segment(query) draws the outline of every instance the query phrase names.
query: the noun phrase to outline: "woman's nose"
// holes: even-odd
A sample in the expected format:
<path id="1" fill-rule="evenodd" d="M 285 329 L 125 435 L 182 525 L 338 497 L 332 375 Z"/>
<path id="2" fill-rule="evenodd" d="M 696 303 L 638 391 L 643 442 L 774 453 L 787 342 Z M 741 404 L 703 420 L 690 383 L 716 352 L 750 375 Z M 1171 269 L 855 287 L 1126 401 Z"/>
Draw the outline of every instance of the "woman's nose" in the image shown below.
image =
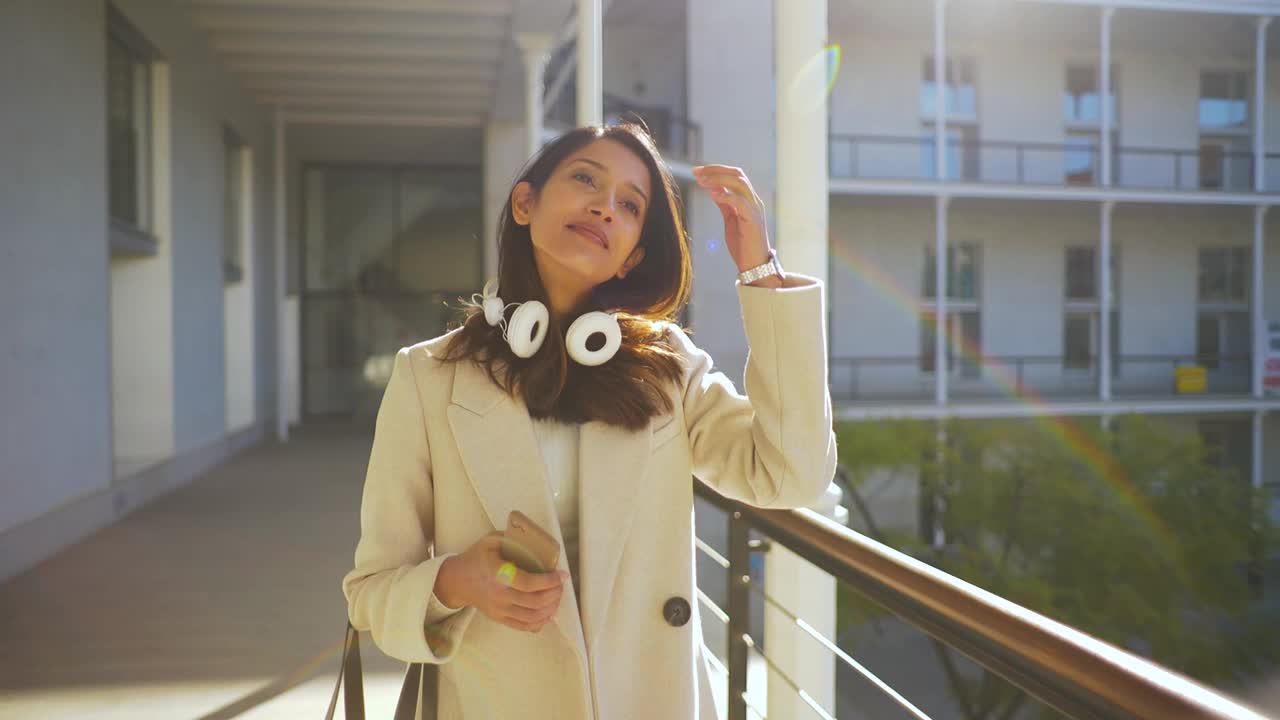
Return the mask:
<path id="1" fill-rule="evenodd" d="M 612 222 L 612 212 L 599 206 L 591 208 L 591 213 L 602 218 L 606 222 Z"/>

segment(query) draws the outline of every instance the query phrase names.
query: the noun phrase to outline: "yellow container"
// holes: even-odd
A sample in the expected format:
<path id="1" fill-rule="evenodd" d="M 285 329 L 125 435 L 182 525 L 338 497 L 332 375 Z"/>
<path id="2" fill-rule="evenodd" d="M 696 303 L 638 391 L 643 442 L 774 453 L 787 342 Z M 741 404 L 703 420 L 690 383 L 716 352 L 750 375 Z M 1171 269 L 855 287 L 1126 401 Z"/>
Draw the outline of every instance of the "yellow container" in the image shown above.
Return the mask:
<path id="1" fill-rule="evenodd" d="M 1207 374 L 1205 366 L 1196 366 L 1175 367 L 1175 386 L 1177 394 L 1201 394 L 1207 392 Z"/>

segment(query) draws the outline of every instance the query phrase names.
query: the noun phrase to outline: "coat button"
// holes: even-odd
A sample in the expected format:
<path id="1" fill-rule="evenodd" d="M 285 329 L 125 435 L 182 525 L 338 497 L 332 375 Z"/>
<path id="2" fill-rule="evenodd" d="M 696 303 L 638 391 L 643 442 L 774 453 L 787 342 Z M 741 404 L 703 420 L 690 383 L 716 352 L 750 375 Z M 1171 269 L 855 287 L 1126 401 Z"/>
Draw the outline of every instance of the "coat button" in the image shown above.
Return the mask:
<path id="1" fill-rule="evenodd" d="M 685 599 L 679 596 L 670 598 L 666 601 L 663 607 L 663 616 L 667 623 L 673 627 L 679 627 L 687 624 L 691 617 L 691 610 L 689 602 Z"/>

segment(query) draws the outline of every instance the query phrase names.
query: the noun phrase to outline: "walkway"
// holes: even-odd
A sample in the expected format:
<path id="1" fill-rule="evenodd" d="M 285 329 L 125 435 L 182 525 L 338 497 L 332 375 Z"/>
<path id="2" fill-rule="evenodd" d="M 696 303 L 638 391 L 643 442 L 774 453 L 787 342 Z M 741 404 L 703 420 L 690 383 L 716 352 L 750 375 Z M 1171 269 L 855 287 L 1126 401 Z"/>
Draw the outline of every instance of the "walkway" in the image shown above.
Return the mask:
<path id="1" fill-rule="evenodd" d="M 248 451 L 187 486 L 156 501 L 0 586 L 0 718 L 82 719 L 322 718 L 338 669 L 346 608 L 339 581 L 350 567 L 359 526 L 358 509 L 372 429 L 332 424 L 305 427 L 285 447 L 270 442 Z M 380 653 L 366 633 L 362 635 L 368 717 L 390 717 L 404 666 Z"/>

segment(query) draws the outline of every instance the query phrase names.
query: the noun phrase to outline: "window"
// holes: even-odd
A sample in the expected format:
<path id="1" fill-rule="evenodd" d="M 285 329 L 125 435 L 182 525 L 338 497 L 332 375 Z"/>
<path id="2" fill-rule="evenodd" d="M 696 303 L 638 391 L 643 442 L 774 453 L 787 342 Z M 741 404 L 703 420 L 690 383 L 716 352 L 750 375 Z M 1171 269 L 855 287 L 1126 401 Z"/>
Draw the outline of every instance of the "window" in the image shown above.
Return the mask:
<path id="1" fill-rule="evenodd" d="M 1247 303 L 1250 289 L 1249 285 L 1250 265 L 1248 247 L 1218 247 L 1216 248 L 1202 248 L 1199 253 L 1199 299 L 1201 303 Z"/>
<path id="2" fill-rule="evenodd" d="M 1063 364 L 1065 369 L 1088 370 L 1093 368 L 1100 350 L 1101 318 L 1097 252 L 1092 246 L 1073 246 L 1065 249 L 1065 277 L 1064 281 L 1065 311 L 1063 330 Z M 1113 304 L 1110 317 L 1110 351 L 1112 374 L 1118 376 L 1120 355 L 1119 312 Z M 1118 303 L 1118 249 L 1113 247 L 1110 261 L 1111 296 L 1113 303 Z"/>
<path id="3" fill-rule="evenodd" d="M 1067 123 L 1088 124 L 1100 124 L 1102 108 L 1100 102 L 1100 79 L 1095 65 L 1074 65 L 1066 68 L 1064 100 L 1064 118 Z M 1119 90 L 1116 70 L 1114 64 L 1111 69 L 1111 91 L 1107 102 L 1110 120 L 1114 123 L 1118 115 L 1116 109 L 1116 100 Z"/>
<path id="4" fill-rule="evenodd" d="M 1096 248 L 1089 246 L 1074 246 L 1066 248 L 1065 269 L 1065 297 L 1068 302 L 1098 302 L 1098 269 Z M 1113 303 L 1118 302 L 1118 292 L 1119 248 L 1113 246 L 1110 260 L 1111 299 Z"/>
<path id="5" fill-rule="evenodd" d="M 1064 156 L 1064 179 L 1067 185 L 1095 185 L 1100 178 L 1101 166 L 1100 132 L 1085 130 L 1074 130 L 1067 133 L 1065 141 Z M 1120 148 L 1118 140 L 1118 132 L 1113 132 L 1111 148 L 1113 182 L 1115 181 L 1120 167 Z"/>
<path id="6" fill-rule="evenodd" d="M 223 204 L 224 209 L 223 230 L 223 265 L 224 283 L 238 283 L 243 278 L 243 245 L 244 183 L 243 178 L 245 146 L 236 134 L 227 128 L 223 134 L 224 146 L 224 172 L 225 176 Z"/>
<path id="7" fill-rule="evenodd" d="M 1096 310 L 1092 311 L 1073 311 L 1069 310 L 1064 317 L 1063 368 L 1070 370 L 1091 370 L 1099 354 L 1100 322 L 1100 312 Z M 1119 360 L 1120 354 L 1119 312 L 1112 310 L 1109 330 L 1111 366 L 1112 376 L 1118 375 L 1120 366 Z"/>
<path id="8" fill-rule="evenodd" d="M 110 218 L 131 229 L 149 232 L 152 226 L 152 188 L 151 167 L 152 149 L 151 106 L 152 95 L 151 70 L 154 54 L 139 34 L 119 13 L 112 11 L 109 15 L 107 46 L 107 101 L 108 123 L 109 204 Z"/>
<path id="9" fill-rule="evenodd" d="M 1252 344 L 1248 311 L 1234 310 L 1202 310 L 1197 317 L 1197 363 L 1207 368 L 1215 370 L 1225 366 L 1236 372 L 1248 372 Z"/>
<path id="10" fill-rule="evenodd" d="M 978 180 L 978 169 L 979 149 L 977 137 L 977 128 L 972 125 L 947 125 L 946 130 L 946 179 Z M 923 126 L 922 152 L 921 157 L 922 177 L 933 178 L 937 176 L 935 151 L 936 143 L 935 124 L 927 121 Z"/>
<path id="11" fill-rule="evenodd" d="M 947 273 L 948 299 L 976 301 L 979 278 L 977 247 L 972 244 L 957 244 L 948 247 L 948 264 Z M 933 247 L 926 247 L 923 283 L 925 298 L 931 299 L 936 297 L 936 289 L 935 280 L 936 276 L 935 253 Z"/>
<path id="12" fill-rule="evenodd" d="M 977 118 L 977 98 L 975 65 L 972 59 L 964 58 L 960 59 L 948 58 L 946 62 L 946 85 L 943 90 L 945 114 L 949 117 Z M 920 93 L 920 111 L 922 118 L 931 118 L 936 116 L 936 80 L 934 70 L 934 58 L 928 55 L 923 62 L 923 80 Z"/>
<path id="13" fill-rule="evenodd" d="M 979 309 L 948 312 L 946 333 L 947 353 L 947 368 L 953 373 L 958 371 L 960 375 L 967 378 L 978 377 L 982 366 L 981 332 L 981 317 Z M 926 312 L 921 315 L 921 330 L 919 363 L 921 371 L 928 373 L 936 373 L 936 313 Z"/>
<path id="14" fill-rule="evenodd" d="M 1236 128 L 1246 128 L 1250 120 L 1249 95 L 1249 74 L 1243 71 L 1203 71 L 1201 74 L 1199 108 L 1199 120 L 1201 128 L 1217 129 Z"/>

